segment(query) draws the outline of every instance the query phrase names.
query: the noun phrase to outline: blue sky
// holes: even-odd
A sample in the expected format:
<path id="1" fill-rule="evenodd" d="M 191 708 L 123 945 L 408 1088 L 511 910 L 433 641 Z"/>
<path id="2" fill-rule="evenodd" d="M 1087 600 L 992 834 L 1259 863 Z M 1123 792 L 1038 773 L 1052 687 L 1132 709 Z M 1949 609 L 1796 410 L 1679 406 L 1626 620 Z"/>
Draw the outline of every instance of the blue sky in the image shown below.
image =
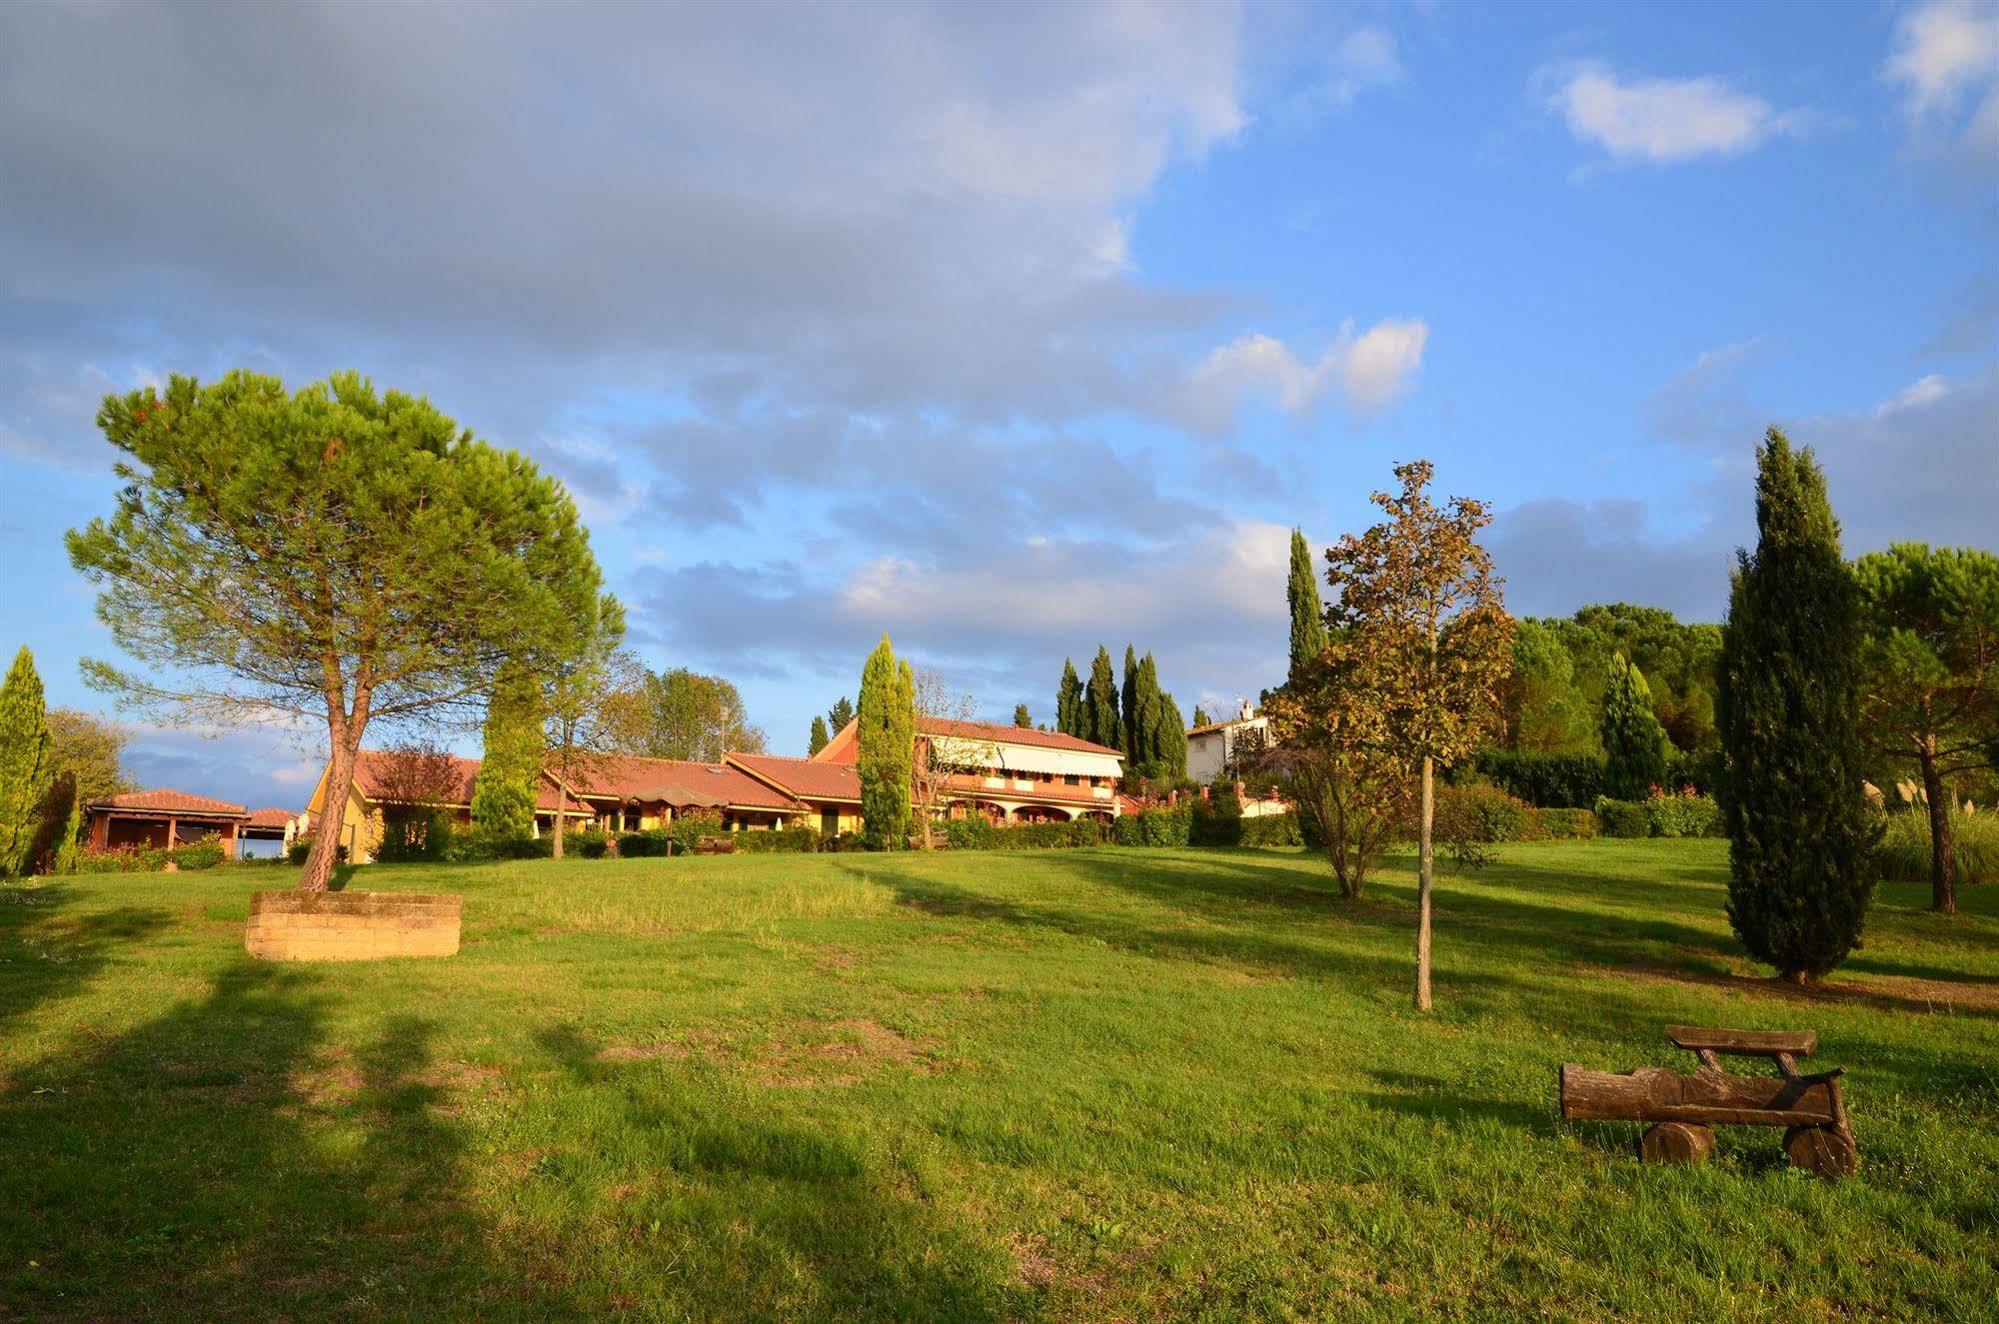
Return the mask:
<path id="1" fill-rule="evenodd" d="M 1773 421 L 1821 451 L 1852 551 L 1903 538 L 1994 546 L 1999 455 L 1999 6 L 1924 3 L 1832 6 L 1005 6 L 619 8 L 21 5 L 0 12 L 0 640 L 34 647 L 55 701 L 104 710 L 75 663 L 109 649 L 59 538 L 111 504 L 110 452 L 90 427 L 99 398 L 168 375 L 253 367 L 301 384 L 346 366 L 431 398 L 486 438 L 533 454 L 575 490 L 644 658 L 734 678 L 777 752 L 799 752 L 810 716 L 853 689 L 862 655 L 881 632 L 1002 717 L 1020 700 L 1046 718 L 1063 658 L 1136 641 L 1189 711 L 1257 692 L 1281 669 L 1285 531 L 1297 523 L 1319 544 L 1369 519 L 1367 497 L 1400 458 L 1433 458 L 1444 491 L 1489 499 L 1511 606 L 1536 615 L 1619 598 L 1718 619 L 1731 550 L 1748 536 L 1753 445 Z M 297 804 L 317 769 L 310 732 L 177 730 L 135 720 L 136 776 L 253 803 Z"/>

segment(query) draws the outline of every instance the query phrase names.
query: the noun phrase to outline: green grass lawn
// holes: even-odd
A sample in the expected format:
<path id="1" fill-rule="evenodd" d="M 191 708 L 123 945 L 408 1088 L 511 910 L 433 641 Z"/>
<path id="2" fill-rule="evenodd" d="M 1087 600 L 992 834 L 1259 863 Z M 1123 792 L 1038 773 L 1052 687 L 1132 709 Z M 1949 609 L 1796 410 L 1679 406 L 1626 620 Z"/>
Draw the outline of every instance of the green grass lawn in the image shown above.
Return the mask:
<path id="1" fill-rule="evenodd" d="M 1483 875 L 1441 878 L 1436 1013 L 1411 1011 L 1412 883 L 1407 861 L 1392 861 L 1368 902 L 1340 901 L 1322 864 L 1297 853 L 1121 850 L 885 857 L 786 856 L 369 869 L 352 886 L 465 894 L 465 946 L 457 959 L 326 966 L 253 964 L 240 947 L 249 891 L 292 879 L 275 868 L 88 878 L 0 889 L 0 1317 L 524 1317 L 623 1311 L 641 1317 L 1155 1318 L 1163 1315 L 1817 1319 L 1858 1315 L 1993 1319 L 1999 1296 L 1999 891 L 1973 890 L 1954 920 L 1922 912 L 1923 888 L 1887 888 L 1861 954 L 1810 997 L 1771 987 L 1738 953 L 1723 915 L 1724 849 L 1705 841 L 1511 847 Z M 1787 1167 L 1776 1130 L 1727 1128 L 1704 1169 L 1642 1168 L 1635 1126 L 1562 1124 L 1556 1116 L 1556 1066 L 1692 1065 L 1662 1037 L 1669 1021 L 1820 1030 L 1822 1060 L 1845 1066 L 1862 1173 L 1833 1187 Z"/>

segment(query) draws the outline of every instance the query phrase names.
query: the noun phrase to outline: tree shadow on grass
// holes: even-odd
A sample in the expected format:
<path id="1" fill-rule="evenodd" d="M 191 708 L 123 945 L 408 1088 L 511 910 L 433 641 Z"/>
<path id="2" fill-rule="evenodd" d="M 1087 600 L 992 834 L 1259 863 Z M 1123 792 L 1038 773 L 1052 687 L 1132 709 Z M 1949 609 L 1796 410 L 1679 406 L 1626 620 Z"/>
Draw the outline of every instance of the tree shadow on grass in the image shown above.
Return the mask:
<path id="1" fill-rule="evenodd" d="M 0 1316 L 193 1319 L 294 1317 L 393 1318 L 573 1313 L 575 1302 L 492 1255 L 486 1231 L 464 1200 L 464 1136 L 438 1109 L 428 1026 L 414 1015 L 395 1018 L 372 1040 L 350 1050 L 326 1038 L 336 995 L 320 970 L 244 963 L 224 969 L 206 996 L 183 1003 L 122 1034 L 50 1056 L 19 1074 L 0 1102 L 0 1236 L 11 1261 L 0 1280 Z"/>
<path id="2" fill-rule="evenodd" d="M 609 1061 L 574 1026 L 559 1024 L 542 1029 L 537 1039 L 574 1086 L 588 1093 L 602 1136 L 595 1172 L 616 1182 L 650 1236 L 690 1240 L 704 1258 L 672 1279 L 679 1296 L 661 1304 L 667 1313 L 698 1318 L 737 1317 L 998 1320 L 1033 1314 L 1033 1294 L 1017 1279 L 1004 1253 L 955 1226 L 936 1204 L 912 1193 L 908 1176 L 835 1126 L 814 1123 L 812 1101 L 802 1093 L 705 1075 L 681 1061 Z"/>
<path id="3" fill-rule="evenodd" d="M 118 951 L 148 940 L 172 923 L 172 913 L 162 908 L 124 907 L 72 915 L 67 910 L 79 897 L 76 883 L 32 883 L 0 885 L 0 1025 L 27 1015 L 46 1002 L 60 999 L 88 983 Z"/>

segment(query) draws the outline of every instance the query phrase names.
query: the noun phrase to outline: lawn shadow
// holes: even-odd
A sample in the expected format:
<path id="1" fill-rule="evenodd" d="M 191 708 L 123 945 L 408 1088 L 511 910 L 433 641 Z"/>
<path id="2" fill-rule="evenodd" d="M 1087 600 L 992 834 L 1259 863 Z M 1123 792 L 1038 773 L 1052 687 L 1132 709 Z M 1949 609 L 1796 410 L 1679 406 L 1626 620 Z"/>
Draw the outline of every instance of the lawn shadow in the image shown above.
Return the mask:
<path id="1" fill-rule="evenodd" d="M 220 971 L 206 995 L 177 1004 L 130 1030 L 50 1055 L 20 1072 L 0 1100 L 0 1152 L 36 1159 L 0 1165 L 0 1235 L 18 1269 L 0 1280 L 0 1316 L 231 1318 L 322 1317 L 396 1318 L 574 1313 L 579 1303 L 489 1251 L 491 1236 L 466 1200 L 465 1135 L 441 1110 L 429 1024 L 412 1013 L 393 1018 L 374 1038 L 350 1050 L 327 1037 L 338 990 L 321 970 L 243 962 Z"/>
<path id="2" fill-rule="evenodd" d="M 1009 1272 L 1006 1254 L 954 1224 L 936 1201 L 913 1194 L 911 1176 L 864 1146 L 841 1126 L 819 1122 L 805 1094 L 767 1085 L 744 1088 L 739 1081 L 687 1078 L 665 1084 L 657 1073 L 687 1071 L 684 1063 L 631 1063 L 611 1059 L 571 1024 L 553 1024 L 537 1032 L 537 1041 L 576 1085 L 591 1091 L 594 1107 L 611 1113 L 605 1132 L 622 1137 L 617 1162 L 641 1182 L 666 1174 L 674 1219 L 703 1242 L 727 1245 L 726 1237 L 748 1228 L 751 1240 L 729 1256 L 730 1282 L 689 1281 L 690 1298 L 673 1302 L 670 1311 L 692 1317 L 802 1315 L 923 1320 L 1002 1320 L 1032 1315 L 1032 1293 Z M 811 1279 L 799 1302 L 801 1273 Z M 785 1116 L 805 1104 L 798 1120 Z"/>
<path id="3" fill-rule="evenodd" d="M 78 884 L 33 881 L 0 886 L 0 1025 L 28 1014 L 43 1004 L 66 996 L 88 983 L 120 950 L 145 941 L 169 926 L 174 916 L 163 908 L 128 907 L 71 915 L 66 909 L 79 899 Z"/>

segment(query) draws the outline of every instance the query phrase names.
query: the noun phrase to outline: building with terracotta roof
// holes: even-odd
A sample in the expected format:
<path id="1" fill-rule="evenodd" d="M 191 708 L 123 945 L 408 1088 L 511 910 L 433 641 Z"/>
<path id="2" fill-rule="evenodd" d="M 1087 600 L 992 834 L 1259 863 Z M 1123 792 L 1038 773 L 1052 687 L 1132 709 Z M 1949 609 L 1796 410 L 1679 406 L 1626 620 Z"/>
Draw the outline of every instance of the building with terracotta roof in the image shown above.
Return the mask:
<path id="1" fill-rule="evenodd" d="M 87 807 L 89 849 L 97 851 L 170 848 L 212 837 L 219 839 L 226 853 L 233 856 L 251 816 L 243 805 L 164 788 L 120 794 L 91 802 Z"/>
<path id="2" fill-rule="evenodd" d="M 715 813 L 730 831 L 810 826 L 830 837 L 862 828 L 856 723 L 849 723 L 812 759 L 734 752 L 715 764 L 632 756 L 599 756 L 582 761 L 571 785 L 561 786 L 547 771 L 542 774 L 535 818 L 536 835 L 551 830 L 559 812 L 570 826 L 625 833 L 662 826 L 687 813 Z M 1123 769 L 1120 752 L 1067 735 L 993 724 L 919 720 L 917 759 L 946 761 L 936 813 L 953 817 L 975 812 L 1001 823 L 1117 818 L 1124 806 L 1116 790 Z M 353 787 L 338 824 L 339 840 L 351 861 L 372 860 L 389 817 L 417 806 L 399 787 L 409 784 L 392 752 L 365 750 L 358 755 Z M 428 802 L 468 827 L 480 761 L 453 758 L 446 798 Z M 325 774 L 306 806 L 311 823 L 325 815 Z"/>

